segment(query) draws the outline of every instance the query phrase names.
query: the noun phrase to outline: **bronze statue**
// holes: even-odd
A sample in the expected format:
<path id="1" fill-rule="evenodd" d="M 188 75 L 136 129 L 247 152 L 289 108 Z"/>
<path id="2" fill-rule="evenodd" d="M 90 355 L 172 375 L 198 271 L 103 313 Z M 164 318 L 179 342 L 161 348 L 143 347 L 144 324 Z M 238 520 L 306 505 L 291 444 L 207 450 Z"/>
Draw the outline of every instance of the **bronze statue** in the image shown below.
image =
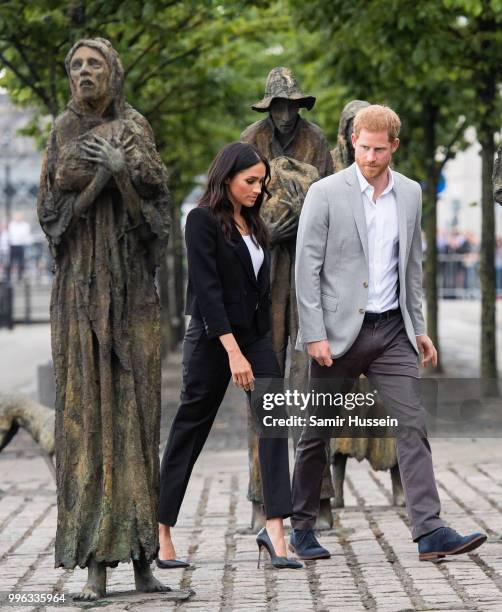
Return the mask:
<path id="1" fill-rule="evenodd" d="M 300 116 L 299 112 L 301 108 L 311 109 L 315 103 L 315 97 L 303 94 L 291 70 L 283 67 L 276 67 L 270 71 L 266 83 L 266 90 L 263 99 L 253 105 L 251 109 L 263 113 L 269 113 L 267 117 L 252 124 L 241 134 L 241 140 L 252 144 L 271 161 L 277 158 L 289 158 L 316 169 L 319 178 L 333 173 L 332 159 L 325 136 L 319 127 Z M 304 388 L 308 377 L 308 355 L 294 350 L 298 327 L 298 319 L 294 281 L 295 243 L 299 214 L 305 193 L 298 186 L 305 185 L 310 172 L 304 165 L 299 171 L 297 178 L 286 187 L 288 181 L 280 180 L 282 187 L 281 198 L 288 205 L 281 215 L 271 217 L 267 221 L 272 241 L 272 339 L 278 360 L 285 377 L 289 379 L 291 388 Z M 249 423 L 250 475 L 248 498 L 253 504 L 252 526 L 255 530 L 264 524 L 262 509 L 261 481 L 257 459 L 257 441 L 251 417 Z M 333 522 L 330 503 L 333 492 L 330 474 L 327 468 L 324 480 L 318 526 L 331 527 Z M 290 358 L 290 371 L 286 373 L 286 355 L 289 342 L 291 347 Z M 279 173 L 286 169 L 284 165 L 275 167 Z M 274 196 L 273 185 L 269 189 Z M 292 176 L 290 167 L 288 177 Z"/>
<path id="2" fill-rule="evenodd" d="M 39 447 L 42 456 L 46 462 L 52 476 L 56 478 L 54 459 L 55 440 L 54 435 L 54 410 L 38 403 L 23 395 L 0 392 L 0 452 L 8 445 L 21 428 L 26 430 Z"/>
<path id="3" fill-rule="evenodd" d="M 154 578 L 149 565 L 158 551 L 157 498 L 158 493 L 160 406 L 160 370 L 159 305 L 154 279 L 156 267 L 167 243 L 169 228 L 166 170 L 158 154 L 150 126 L 123 98 L 123 69 L 118 55 L 105 38 L 79 40 L 70 50 L 65 61 L 72 97 L 65 111 L 56 119 L 43 161 L 38 207 L 39 219 L 56 262 L 51 305 L 52 347 L 56 381 L 56 460 L 58 515 L 55 554 L 55 567 L 88 567 L 88 581 L 78 599 L 95 600 L 106 594 L 106 567 L 114 567 L 120 562 L 133 561 L 136 590 L 143 591 L 171 590 Z"/>
<path id="4" fill-rule="evenodd" d="M 390 470 L 393 493 L 393 504 L 399 506 L 404 506 L 405 502 L 397 459 L 395 441 L 394 437 L 370 438 L 355 438 L 335 438 L 331 440 L 331 458 L 333 466 L 334 501 L 333 506 L 337 508 L 344 507 L 344 498 L 343 491 L 347 458 L 352 457 L 360 461 L 367 459 L 374 470 Z M 339 123 L 337 144 L 332 154 L 336 172 L 350 166 L 355 160 L 352 142 L 353 122 L 358 111 L 370 105 L 368 101 L 354 100 L 345 105 Z M 360 391 L 365 393 L 371 390 L 367 381 L 363 376 L 359 381 Z M 380 416 L 372 413 L 371 417 Z M 377 404 L 375 411 L 379 409 Z M 382 416 L 386 414 L 384 409 Z"/>
<path id="5" fill-rule="evenodd" d="M 493 171 L 493 196 L 495 201 L 501 205 L 502 205 L 502 144 L 498 149 Z"/>
<path id="6" fill-rule="evenodd" d="M 352 144 L 351 137 L 353 130 L 353 121 L 355 116 L 359 110 L 370 105 L 368 101 L 354 100 L 345 105 L 340 118 L 336 146 L 331 152 L 335 172 L 342 170 L 354 163 L 354 149 Z"/>

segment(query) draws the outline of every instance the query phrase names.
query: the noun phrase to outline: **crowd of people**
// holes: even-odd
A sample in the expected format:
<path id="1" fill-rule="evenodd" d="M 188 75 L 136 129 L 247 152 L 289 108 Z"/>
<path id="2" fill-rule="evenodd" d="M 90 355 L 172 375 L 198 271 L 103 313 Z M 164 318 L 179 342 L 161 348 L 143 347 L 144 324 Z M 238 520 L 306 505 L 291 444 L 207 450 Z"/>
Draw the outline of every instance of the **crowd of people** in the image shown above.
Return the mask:
<path id="1" fill-rule="evenodd" d="M 480 241 L 476 233 L 470 230 L 463 230 L 455 227 L 449 230 L 439 229 L 437 236 L 438 272 L 438 288 L 440 297 L 448 299 L 463 298 L 461 299 L 479 298 L 480 292 L 479 264 L 480 260 Z M 497 296 L 502 298 L 502 236 L 498 236 L 496 240 L 496 254 L 495 259 Z M 426 245 L 424 240 L 423 248 L 425 257 Z"/>

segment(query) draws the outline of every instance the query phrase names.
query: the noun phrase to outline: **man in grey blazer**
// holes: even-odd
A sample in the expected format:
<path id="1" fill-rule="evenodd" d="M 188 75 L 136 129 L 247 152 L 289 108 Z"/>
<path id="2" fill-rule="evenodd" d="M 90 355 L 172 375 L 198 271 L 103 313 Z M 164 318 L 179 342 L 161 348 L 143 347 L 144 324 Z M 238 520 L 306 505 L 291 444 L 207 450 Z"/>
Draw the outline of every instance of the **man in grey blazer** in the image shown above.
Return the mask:
<path id="1" fill-rule="evenodd" d="M 413 539 L 417 542 L 420 560 L 431 560 L 472 550 L 486 541 L 486 535 L 477 533 L 462 537 L 440 520 L 440 504 L 425 425 L 425 414 L 415 385 L 418 378 L 418 355 L 422 355 L 422 365 L 437 363 L 437 351 L 426 333 L 422 312 L 421 188 L 419 184 L 390 169 L 391 159 L 399 144 L 400 118 L 388 107 L 372 105 L 358 111 L 355 119 L 352 140 L 355 151 L 355 163 L 347 169 L 320 180 L 310 187 L 302 209 L 297 237 L 296 279 L 299 322 L 297 349 L 306 350 L 311 359 L 311 381 L 354 380 L 363 372 L 376 388 L 390 413 L 408 427 L 397 435 L 397 452 Z M 326 558 L 330 554 L 316 539 L 313 530 L 318 509 L 322 473 L 326 460 L 326 440 L 311 430 L 303 434 L 297 448 L 293 484 L 292 548 L 301 559 Z"/>

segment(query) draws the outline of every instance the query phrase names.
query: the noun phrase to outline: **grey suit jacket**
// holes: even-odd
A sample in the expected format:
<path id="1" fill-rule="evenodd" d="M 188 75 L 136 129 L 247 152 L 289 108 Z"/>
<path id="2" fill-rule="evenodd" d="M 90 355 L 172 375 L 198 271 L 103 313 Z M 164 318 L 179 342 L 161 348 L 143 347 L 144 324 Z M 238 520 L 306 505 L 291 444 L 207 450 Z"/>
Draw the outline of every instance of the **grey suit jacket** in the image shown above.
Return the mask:
<path id="1" fill-rule="evenodd" d="M 310 187 L 302 209 L 297 236 L 295 277 L 299 319 L 299 330 L 296 347 L 299 351 L 305 349 L 308 342 L 328 339 L 333 358 L 341 356 L 352 346 L 362 326 L 368 295 L 369 268 L 368 261 L 368 242 L 363 200 L 354 164 L 348 168 L 318 181 Z M 399 303 L 408 337 L 418 354 L 416 335 L 425 334 L 422 310 L 421 189 L 418 183 L 393 170 L 398 217 L 399 245 Z"/>

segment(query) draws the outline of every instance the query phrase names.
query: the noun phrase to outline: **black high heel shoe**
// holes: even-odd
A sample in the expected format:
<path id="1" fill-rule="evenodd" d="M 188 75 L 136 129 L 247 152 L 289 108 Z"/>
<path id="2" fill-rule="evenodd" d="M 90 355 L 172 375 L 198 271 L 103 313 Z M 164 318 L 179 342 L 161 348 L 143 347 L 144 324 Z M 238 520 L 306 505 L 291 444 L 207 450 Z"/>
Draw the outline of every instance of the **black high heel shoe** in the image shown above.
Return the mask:
<path id="1" fill-rule="evenodd" d="M 156 564 L 159 569 L 169 569 L 186 568 L 190 567 L 190 564 L 184 561 L 176 559 L 170 560 L 163 560 L 157 557 L 156 560 Z"/>
<path id="2" fill-rule="evenodd" d="M 256 540 L 259 551 L 258 563 L 257 567 L 260 568 L 261 551 L 262 547 L 265 547 L 269 553 L 271 562 L 273 566 L 279 569 L 299 569 L 303 567 L 302 564 L 286 557 L 276 555 L 275 549 L 265 527 L 263 527 L 257 535 Z"/>

